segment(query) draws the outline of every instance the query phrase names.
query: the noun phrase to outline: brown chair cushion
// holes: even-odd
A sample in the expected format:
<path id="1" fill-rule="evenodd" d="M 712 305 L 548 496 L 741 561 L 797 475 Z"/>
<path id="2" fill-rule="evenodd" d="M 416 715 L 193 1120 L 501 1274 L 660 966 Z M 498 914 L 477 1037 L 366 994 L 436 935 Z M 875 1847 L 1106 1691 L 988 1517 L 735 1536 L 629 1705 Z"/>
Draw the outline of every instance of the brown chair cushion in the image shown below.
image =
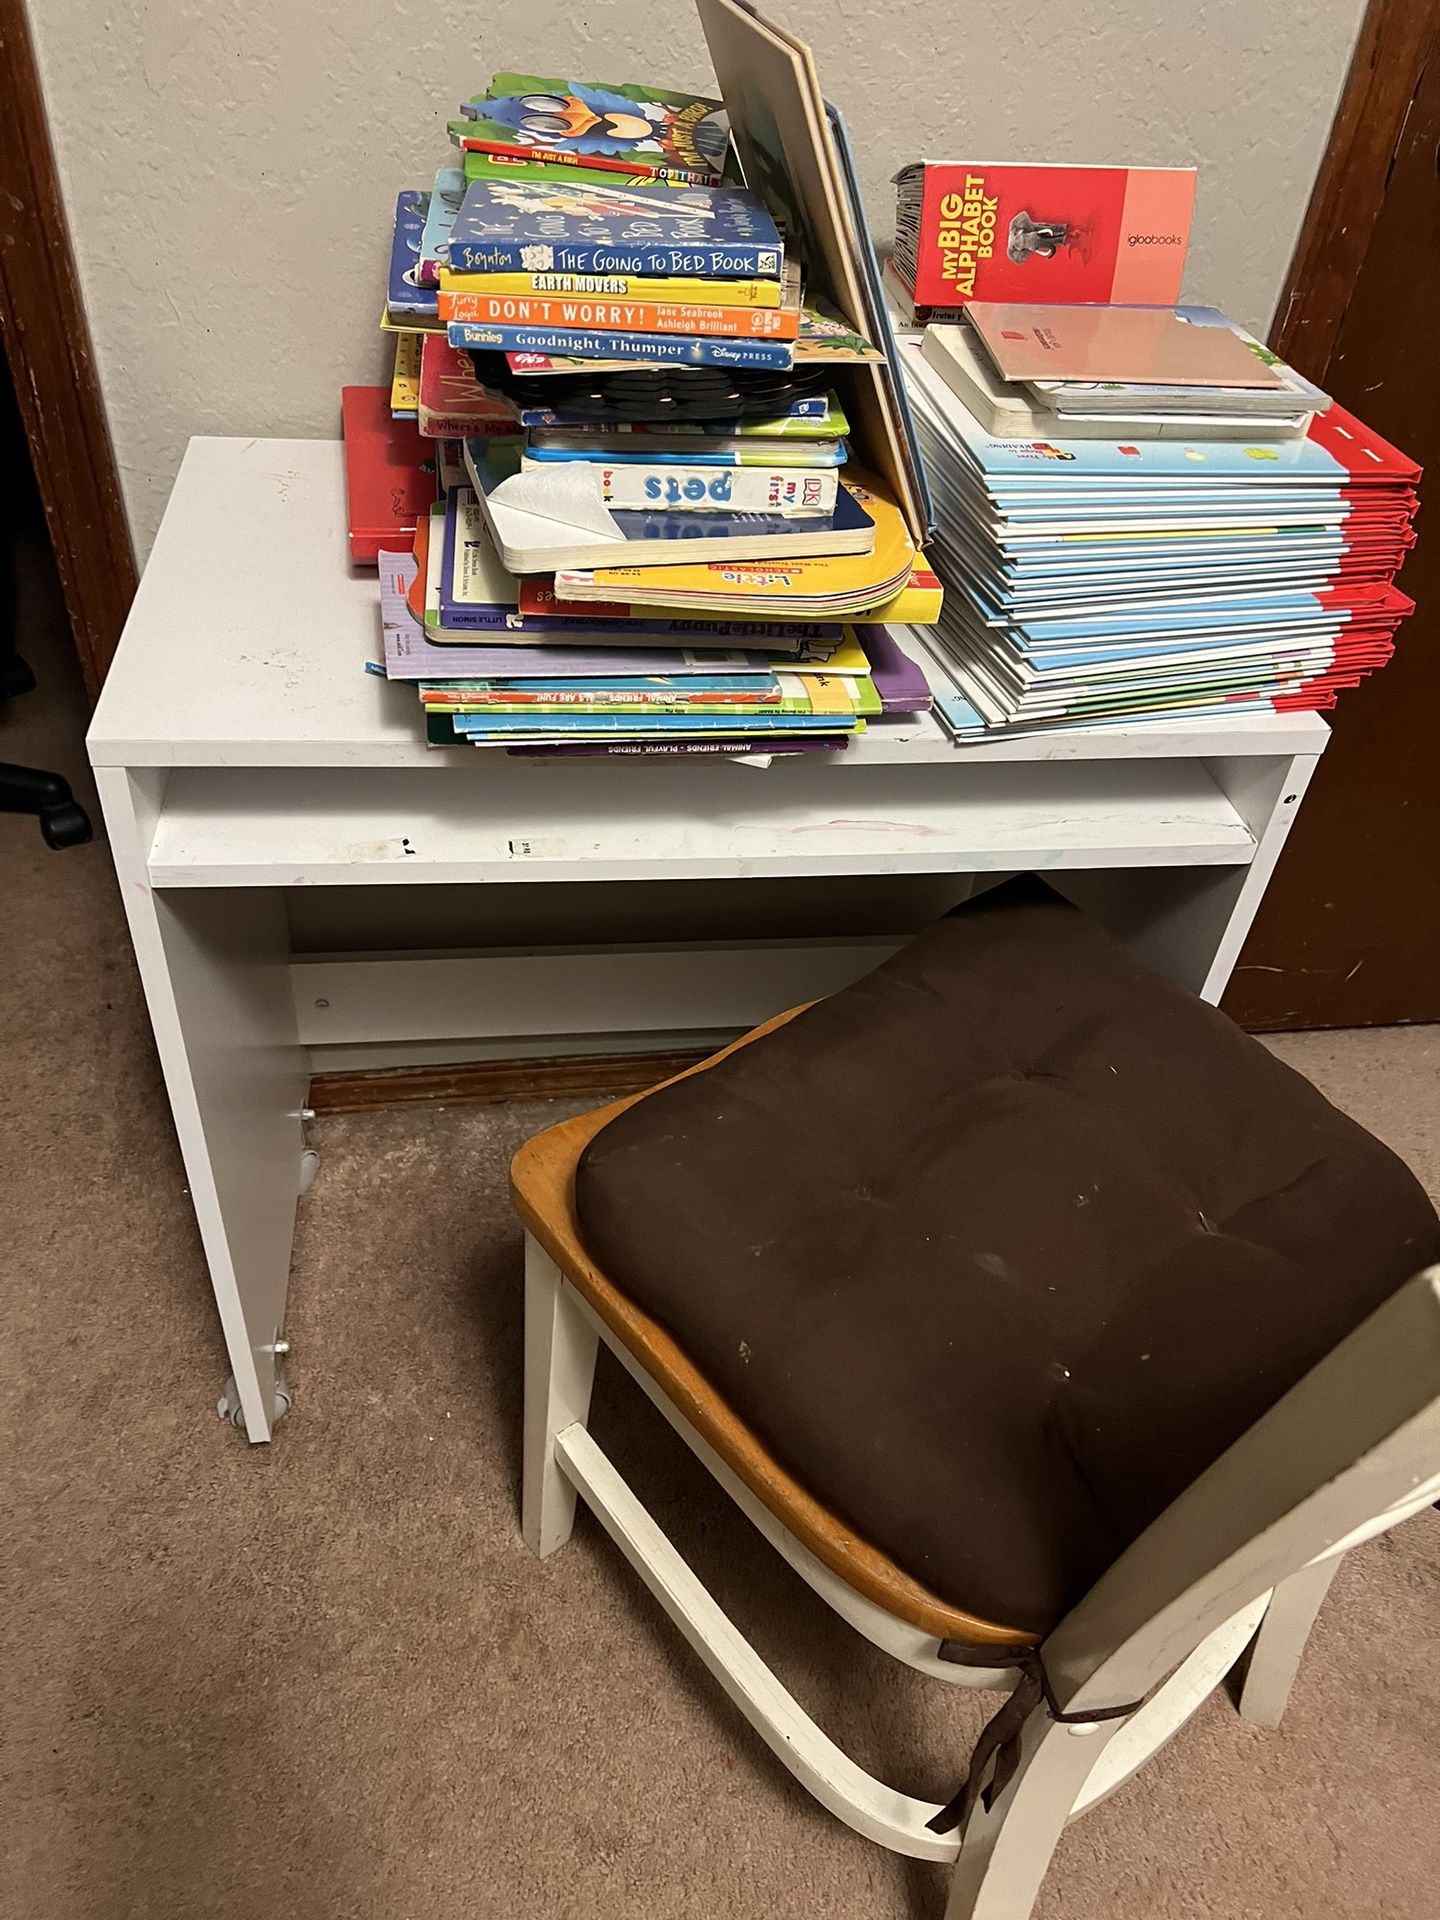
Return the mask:
<path id="1" fill-rule="evenodd" d="M 961 906 L 868 976 L 715 1066 L 642 1099 L 597 1133 L 578 1164 L 575 1201 L 586 1247 L 610 1278 L 665 1327 L 778 1460 L 845 1522 L 954 1607 L 1043 1633 L 1165 1505 L 1383 1298 L 1440 1253 L 1440 1222 L 1417 1182 L 1398 1158 L 1218 1012 L 1152 971 L 1039 881 L 1022 878 Z"/>

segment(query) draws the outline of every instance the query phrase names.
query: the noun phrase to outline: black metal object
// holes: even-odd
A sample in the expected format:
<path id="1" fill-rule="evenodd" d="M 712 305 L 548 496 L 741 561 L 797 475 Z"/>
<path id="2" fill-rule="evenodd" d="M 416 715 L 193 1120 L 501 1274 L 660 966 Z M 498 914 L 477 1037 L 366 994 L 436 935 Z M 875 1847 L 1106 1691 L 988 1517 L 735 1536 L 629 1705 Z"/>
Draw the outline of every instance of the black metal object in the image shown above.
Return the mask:
<path id="1" fill-rule="evenodd" d="M 69 784 L 60 774 L 0 761 L 0 811 L 36 815 L 46 844 L 55 849 L 82 844 L 93 839 L 93 827 L 84 809 L 75 800 Z M 33 691 L 36 683 L 32 670 L 16 649 L 17 599 L 12 545 L 8 536 L 0 545 L 0 699 L 7 699 Z"/>

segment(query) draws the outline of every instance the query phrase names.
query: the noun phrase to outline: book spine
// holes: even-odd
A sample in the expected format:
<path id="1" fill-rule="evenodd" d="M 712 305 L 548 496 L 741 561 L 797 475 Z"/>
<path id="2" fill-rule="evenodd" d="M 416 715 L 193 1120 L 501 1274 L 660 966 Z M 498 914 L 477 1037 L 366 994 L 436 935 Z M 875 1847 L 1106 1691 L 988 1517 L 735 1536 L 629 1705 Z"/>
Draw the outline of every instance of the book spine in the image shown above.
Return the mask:
<path id="1" fill-rule="evenodd" d="M 516 630 L 521 627 L 513 608 L 472 606 L 454 600 L 445 589 L 442 580 L 442 586 L 438 625 L 440 631 L 491 632 L 504 632 Z M 426 623 L 427 638 L 436 631 Z"/>
<path id="2" fill-rule="evenodd" d="M 793 365 L 793 346 L 790 342 L 719 339 L 688 339 L 684 337 L 500 325 L 483 325 L 455 322 L 448 327 L 449 343 L 458 348 L 534 356 L 540 360 L 575 357 L 604 360 L 631 360 L 672 365 L 715 366 L 787 370 Z"/>
<path id="3" fill-rule="evenodd" d="M 552 255 L 544 270 L 563 274 L 618 275 L 652 278 L 780 278 L 783 262 L 781 250 L 765 242 L 743 240 L 675 245 L 644 243 L 628 246 L 606 241 L 568 241 L 513 234 L 480 240 L 451 237 L 448 268 L 454 272 L 479 274 L 539 270 L 534 260 L 526 258 L 538 247 Z"/>
<path id="4" fill-rule="evenodd" d="M 529 145 L 523 146 L 504 144 L 452 127 L 451 138 L 463 153 L 484 153 L 503 160 L 575 168 L 582 172 L 609 172 L 636 178 L 669 180 L 688 185 L 718 185 L 721 177 L 711 169 L 689 169 L 673 167 L 654 167 L 625 157 L 593 155 Z"/>
<path id="5" fill-rule="evenodd" d="M 688 335 L 795 340 L 799 330 L 799 311 L 795 308 L 687 305 L 667 302 L 623 301 L 610 298 L 441 292 L 438 297 L 439 316 L 448 322 L 495 325 L 512 325 Z"/>
<path id="6" fill-rule="evenodd" d="M 832 402 L 831 396 L 821 394 L 791 401 L 783 416 L 763 424 L 765 434 L 784 434 L 792 432 L 802 436 L 813 430 L 815 423 L 825 421 Z M 624 423 L 600 422 L 552 409 L 529 406 L 520 409 L 519 422 L 525 428 L 550 428 L 567 431 L 598 432 L 626 431 Z M 647 423 L 642 431 L 673 434 L 678 438 L 688 437 L 682 429 Z M 733 421 L 725 430 L 734 433 L 750 431 L 745 422 Z"/>
<path id="7" fill-rule="evenodd" d="M 421 400 L 418 409 L 418 428 L 422 437 L 433 439 L 455 439 L 483 437 L 516 439 L 522 436 L 518 421 L 489 418 L 474 419 L 463 413 L 451 413 L 429 407 Z"/>
<path id="8" fill-rule="evenodd" d="M 445 271 L 440 284 L 442 293 L 481 293 L 525 297 L 534 296 L 618 299 L 693 306 L 774 308 L 780 306 L 782 282 L 771 279 L 708 280 L 694 277 L 653 278 L 629 275 L 520 272 L 468 275 Z"/>
<path id="9" fill-rule="evenodd" d="M 568 711 L 541 714 L 507 713 L 447 713 L 457 732 L 465 735 L 559 733 L 572 731 L 591 734 L 643 730 L 735 733 L 742 730 L 760 735 L 773 730 L 819 730 L 831 732 L 856 730 L 864 724 L 853 715 L 781 710 L 741 713 L 669 713 L 659 709 L 642 715 Z"/>
<path id="10" fill-rule="evenodd" d="M 544 693 L 518 693 L 505 689 L 466 689 L 453 695 L 422 693 L 422 704 L 429 710 L 468 712 L 539 712 L 582 709 L 599 713 L 621 713 L 654 709 L 676 712 L 710 712 L 716 710 L 784 710 L 778 689 L 752 694 L 718 692 L 691 694 L 681 691 L 644 689 L 613 695 L 600 695 L 587 691 L 571 691 L 558 686 Z"/>
<path id="11" fill-rule="evenodd" d="M 627 462 L 612 464 L 586 462 L 585 470 L 593 476 L 597 498 L 606 506 L 617 510 L 725 511 L 820 516 L 833 512 L 839 483 L 835 471 L 774 468 L 697 467 L 667 462 L 650 464 Z M 531 470 L 553 471 L 555 462 L 521 463 Z"/>
<path id="12" fill-rule="evenodd" d="M 663 757 L 697 755 L 743 756 L 787 754 L 802 752 L 840 752 L 850 744 L 844 734 L 811 736 L 767 735 L 762 743 L 746 740 L 697 740 L 614 742 L 570 742 L 506 746 L 505 752 L 512 757 Z"/>

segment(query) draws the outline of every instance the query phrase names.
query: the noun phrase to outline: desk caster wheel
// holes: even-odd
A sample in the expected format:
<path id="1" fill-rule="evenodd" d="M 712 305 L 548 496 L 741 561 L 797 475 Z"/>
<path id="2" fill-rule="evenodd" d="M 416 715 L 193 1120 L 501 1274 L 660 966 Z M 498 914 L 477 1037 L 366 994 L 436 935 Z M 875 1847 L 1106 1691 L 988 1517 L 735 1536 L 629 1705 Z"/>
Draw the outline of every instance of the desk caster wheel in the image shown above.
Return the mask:
<path id="1" fill-rule="evenodd" d="M 88 816 L 77 803 L 71 802 L 46 811 L 39 818 L 43 838 L 51 849 L 61 849 L 91 842 L 94 832 Z"/>
<path id="2" fill-rule="evenodd" d="M 301 1195 L 307 1192 L 317 1176 L 320 1165 L 320 1154 L 314 1149 L 308 1148 L 303 1150 L 300 1156 L 298 1190 Z"/>
<path id="3" fill-rule="evenodd" d="M 232 1425 L 242 1432 L 248 1432 L 234 1376 L 227 1376 L 223 1392 L 217 1403 L 216 1412 L 222 1422 Z M 271 1415 L 272 1428 L 289 1411 L 293 1403 L 293 1394 L 282 1378 L 277 1377 L 273 1392 Z"/>

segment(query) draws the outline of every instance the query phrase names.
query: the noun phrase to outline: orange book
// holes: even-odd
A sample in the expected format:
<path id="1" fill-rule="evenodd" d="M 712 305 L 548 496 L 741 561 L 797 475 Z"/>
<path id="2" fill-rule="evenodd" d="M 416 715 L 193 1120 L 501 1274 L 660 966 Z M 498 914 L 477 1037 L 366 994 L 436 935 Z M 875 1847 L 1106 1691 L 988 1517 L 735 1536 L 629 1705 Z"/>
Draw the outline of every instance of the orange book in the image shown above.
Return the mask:
<path id="1" fill-rule="evenodd" d="M 603 295 L 519 294 L 450 290 L 442 286 L 437 296 L 441 320 L 472 324 L 541 327 L 690 336 L 780 340 L 796 340 L 800 323 L 800 276 L 793 263 L 787 269 L 779 307 L 742 307 L 608 297 Z"/>

